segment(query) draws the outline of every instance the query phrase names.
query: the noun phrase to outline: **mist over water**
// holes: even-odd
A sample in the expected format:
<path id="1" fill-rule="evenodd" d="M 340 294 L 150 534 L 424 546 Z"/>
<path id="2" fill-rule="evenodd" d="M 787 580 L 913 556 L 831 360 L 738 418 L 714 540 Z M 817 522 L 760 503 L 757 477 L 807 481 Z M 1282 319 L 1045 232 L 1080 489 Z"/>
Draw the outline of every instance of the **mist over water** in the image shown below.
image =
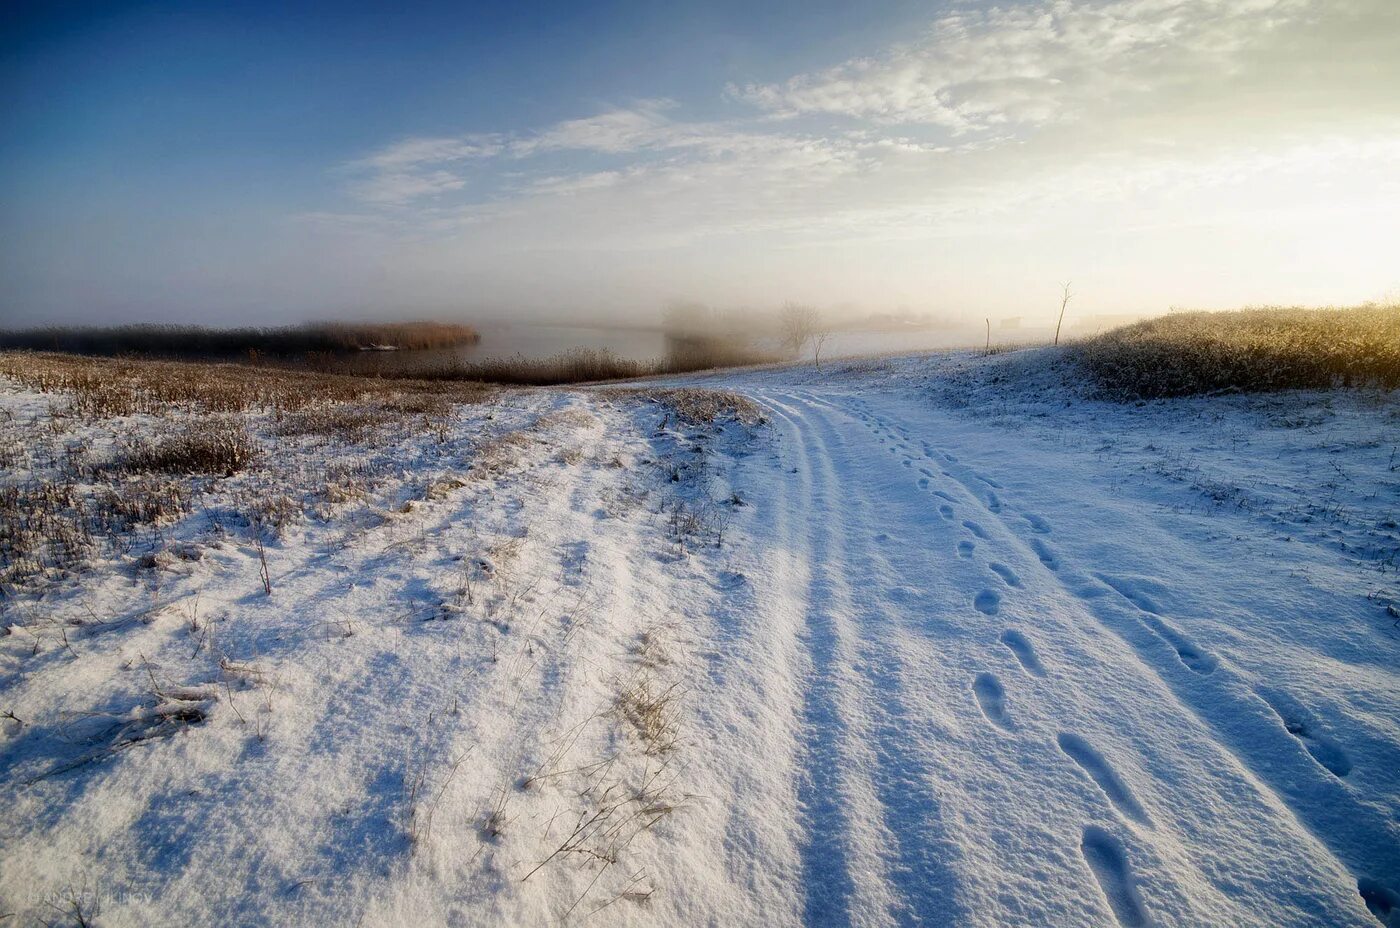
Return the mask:
<path id="1" fill-rule="evenodd" d="M 339 369 L 357 373 L 398 372 L 408 369 L 430 369 L 459 364 L 473 364 L 514 359 L 541 360 L 579 351 L 607 352 L 620 360 L 646 363 L 666 360 L 685 345 L 660 327 L 633 327 L 598 323 L 577 325 L 488 322 L 475 326 L 481 332 L 480 342 L 443 349 L 383 352 L 366 351 L 339 357 L 334 365 Z M 895 331 L 866 329 L 843 329 L 832 332 L 822 349 L 824 358 L 877 355 L 908 351 L 931 350 L 981 345 L 983 336 L 970 329 L 933 326 Z M 770 333 L 759 333 L 747 338 L 728 337 L 743 347 L 781 357 L 786 356 L 779 338 Z M 1005 332 L 995 331 L 993 344 L 1008 340 Z M 812 351 L 807 347 L 802 355 L 810 359 Z"/>

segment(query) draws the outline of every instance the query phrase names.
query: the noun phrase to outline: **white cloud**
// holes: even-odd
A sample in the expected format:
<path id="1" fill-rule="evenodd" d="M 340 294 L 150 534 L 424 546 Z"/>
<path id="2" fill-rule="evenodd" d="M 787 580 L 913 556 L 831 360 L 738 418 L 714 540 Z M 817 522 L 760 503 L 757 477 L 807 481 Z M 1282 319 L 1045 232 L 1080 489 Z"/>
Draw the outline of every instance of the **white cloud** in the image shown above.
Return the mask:
<path id="1" fill-rule="evenodd" d="M 354 164 L 360 166 L 391 171 L 408 169 L 425 164 L 438 164 L 476 158 L 484 158 L 499 154 L 502 146 L 498 136 L 466 136 L 468 137 L 418 138 L 404 139 Z"/>
<path id="2" fill-rule="evenodd" d="M 1400 104 L 1381 88 L 1400 77 L 1400 30 L 1385 30 L 1391 0 L 1335 0 L 1321 19 L 1312 0 L 1037 0 L 1023 4 L 960 10 L 938 19 L 919 41 L 777 83 L 730 88 L 726 118 L 690 121 L 672 100 L 645 100 L 521 133 L 406 138 L 345 166 L 358 210 L 325 210 L 316 227 L 340 227 L 403 264 L 401 281 L 440 281 L 444 293 L 456 293 L 461 283 L 517 276 L 503 300 L 539 292 L 540 254 L 561 294 L 571 279 L 598 281 L 608 274 L 665 277 L 642 257 L 661 255 L 737 279 L 758 279 L 782 264 L 790 281 L 803 261 L 813 280 L 835 281 L 838 268 L 871 293 L 896 289 L 852 262 L 909 254 L 908 279 L 930 280 L 930 258 L 956 248 L 970 273 L 1006 292 L 1002 277 L 1042 273 L 1029 256 L 1053 251 L 1052 265 L 1108 261 L 1128 230 L 1154 230 L 1152 246 L 1191 260 L 1194 232 L 1172 241 L 1169 231 L 1231 226 L 1265 239 L 1280 232 L 1266 223 L 1249 228 L 1248 216 L 1301 217 L 1299 252 L 1361 234 L 1360 254 L 1372 255 L 1377 237 L 1353 226 L 1375 219 L 1370 199 L 1395 203 L 1397 191 L 1381 182 L 1400 135 Z M 1211 302 L 1170 268 L 1151 279 L 1152 252 L 1145 246 L 1136 259 L 1144 288 L 1173 293 L 1178 302 Z M 1239 274 L 1270 285 L 1270 270 L 1262 265 Z"/>
<path id="3" fill-rule="evenodd" d="M 445 170 L 416 171 L 395 169 L 378 171 L 355 184 L 353 190 L 357 198 L 372 204 L 391 206 L 401 205 L 427 197 L 434 197 L 447 192 L 459 190 L 467 186 L 464 179 Z"/>
<path id="4" fill-rule="evenodd" d="M 1221 72 L 1235 68 L 1237 56 L 1249 46 L 1267 42 L 1270 32 L 1309 13 L 1310 0 L 1114 0 L 1088 3 L 1053 0 L 1036 4 L 954 12 L 938 20 L 921 40 L 870 58 L 854 59 L 827 70 L 796 76 L 783 83 L 730 86 L 729 94 L 781 117 L 817 113 L 888 122 L 935 125 L 959 134 L 1005 126 L 1037 126 L 1077 117 L 1105 102 L 1163 89 L 1183 80 L 1219 79 Z"/>

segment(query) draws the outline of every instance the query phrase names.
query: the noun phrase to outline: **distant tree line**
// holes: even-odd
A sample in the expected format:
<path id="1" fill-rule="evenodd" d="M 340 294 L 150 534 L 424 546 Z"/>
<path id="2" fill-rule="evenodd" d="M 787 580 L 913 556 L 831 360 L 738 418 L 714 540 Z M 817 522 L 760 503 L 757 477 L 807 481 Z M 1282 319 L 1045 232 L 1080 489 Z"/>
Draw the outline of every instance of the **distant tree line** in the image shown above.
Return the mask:
<path id="1" fill-rule="evenodd" d="M 303 324 L 281 327 L 211 328 L 198 326 L 145 324 L 93 327 L 50 327 L 0 331 L 0 348 L 54 351 L 88 355 L 138 355 L 180 358 L 234 357 L 255 354 L 291 356 L 313 353 L 339 353 L 377 348 L 418 349 L 444 348 L 479 342 L 479 332 L 465 324 L 421 321 L 367 323 L 337 322 Z"/>

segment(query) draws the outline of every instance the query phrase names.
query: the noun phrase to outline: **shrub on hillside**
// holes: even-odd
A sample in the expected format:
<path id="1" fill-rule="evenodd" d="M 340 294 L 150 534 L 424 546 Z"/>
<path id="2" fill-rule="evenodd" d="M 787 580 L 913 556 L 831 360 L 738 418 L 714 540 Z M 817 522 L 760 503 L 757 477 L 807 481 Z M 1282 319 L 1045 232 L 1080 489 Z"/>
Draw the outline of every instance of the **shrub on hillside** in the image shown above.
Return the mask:
<path id="1" fill-rule="evenodd" d="M 1107 394 L 1123 398 L 1157 398 L 1225 392 L 1261 392 L 1341 386 L 1377 386 L 1389 389 L 1400 386 L 1400 306 L 1366 306 L 1350 309 L 1262 308 L 1231 312 L 1176 313 L 1126 326 L 1071 346 L 1069 351 Z"/>

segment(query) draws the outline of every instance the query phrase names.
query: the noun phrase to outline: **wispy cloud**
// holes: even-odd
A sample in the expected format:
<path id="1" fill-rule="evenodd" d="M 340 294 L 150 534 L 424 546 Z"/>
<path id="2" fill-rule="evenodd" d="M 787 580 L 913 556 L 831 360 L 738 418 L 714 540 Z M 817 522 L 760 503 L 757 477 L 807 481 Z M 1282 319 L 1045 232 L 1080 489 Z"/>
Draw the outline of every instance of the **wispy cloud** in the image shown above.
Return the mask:
<path id="1" fill-rule="evenodd" d="M 1053 2 L 956 12 L 937 20 L 920 41 L 896 47 L 879 56 L 854 59 L 820 72 L 798 75 L 780 84 L 731 85 L 728 93 L 782 118 L 815 113 L 892 123 L 916 123 L 941 127 L 958 134 L 1010 126 L 1037 126 L 1077 117 L 1106 102 L 1166 90 L 1183 81 L 1214 80 L 1238 65 L 1238 56 L 1249 47 L 1267 43 L 1270 32 L 1308 13 L 1310 0 L 1120 0 L 1098 3 Z"/>
<path id="2" fill-rule="evenodd" d="M 1027 229 L 1074 229 L 1047 238 L 1059 247 L 1106 227 L 1164 228 L 1191 223 L 1231 222 L 1289 199 L 1315 217 L 1328 209 L 1326 198 L 1300 192 L 1326 182 L 1345 192 L 1336 209 L 1365 202 L 1351 178 L 1376 186 L 1400 132 L 1400 103 L 1372 86 L 1400 76 L 1396 59 L 1382 54 L 1391 0 L 1333 0 L 1324 7 L 1321 0 L 1035 0 L 1026 4 L 958 9 L 933 21 L 920 39 L 779 82 L 714 88 L 727 108 L 721 118 L 695 121 L 675 100 L 646 99 L 524 132 L 400 139 L 347 165 L 354 208 L 327 209 L 317 223 L 379 237 L 403 254 L 415 249 L 415 275 L 452 275 L 471 265 L 487 277 L 529 254 L 549 253 L 554 268 L 595 266 L 593 256 L 672 252 L 711 262 L 726 248 L 734 265 L 807 247 L 856 249 L 880 242 L 944 241 L 955 236 L 1007 237 L 1023 243 Z"/>

